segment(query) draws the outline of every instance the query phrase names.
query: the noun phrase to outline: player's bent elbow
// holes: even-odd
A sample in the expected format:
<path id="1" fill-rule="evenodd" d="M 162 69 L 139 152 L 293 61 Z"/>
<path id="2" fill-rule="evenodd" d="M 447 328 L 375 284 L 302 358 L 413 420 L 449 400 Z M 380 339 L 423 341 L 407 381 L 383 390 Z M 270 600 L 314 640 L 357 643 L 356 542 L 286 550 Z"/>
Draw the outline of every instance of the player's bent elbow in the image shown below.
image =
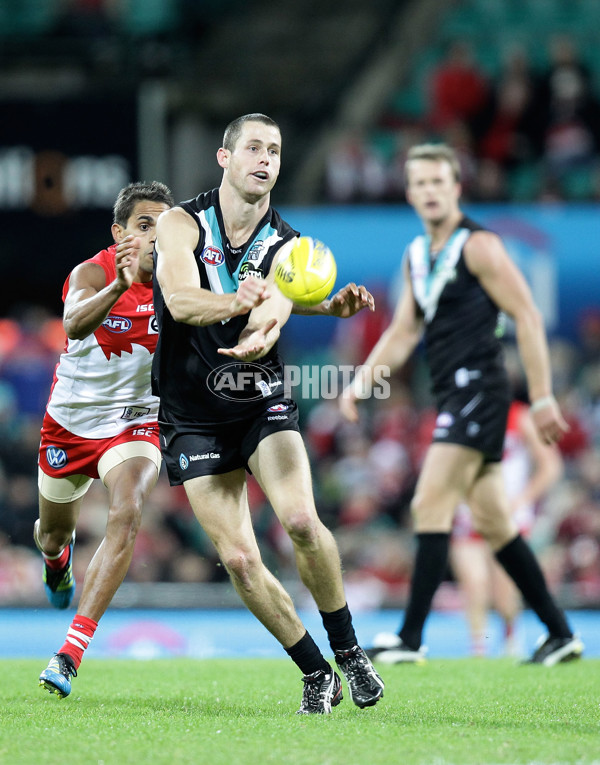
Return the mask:
<path id="1" fill-rule="evenodd" d="M 545 331 L 543 315 L 536 305 L 533 302 L 528 305 L 523 307 L 523 310 L 517 313 L 513 316 L 517 328 L 517 332 L 524 330 Z"/>
<path id="2" fill-rule="evenodd" d="M 173 294 L 166 298 L 165 299 L 165 304 L 171 316 L 175 322 L 182 323 L 191 323 L 194 314 L 190 309 L 189 302 L 181 299 L 177 294 Z"/>
<path id="3" fill-rule="evenodd" d="M 81 322 L 73 320 L 63 320 L 63 326 L 66 335 L 69 340 L 82 340 L 89 336 L 98 326 L 89 327 L 88 325 L 83 325 Z"/>

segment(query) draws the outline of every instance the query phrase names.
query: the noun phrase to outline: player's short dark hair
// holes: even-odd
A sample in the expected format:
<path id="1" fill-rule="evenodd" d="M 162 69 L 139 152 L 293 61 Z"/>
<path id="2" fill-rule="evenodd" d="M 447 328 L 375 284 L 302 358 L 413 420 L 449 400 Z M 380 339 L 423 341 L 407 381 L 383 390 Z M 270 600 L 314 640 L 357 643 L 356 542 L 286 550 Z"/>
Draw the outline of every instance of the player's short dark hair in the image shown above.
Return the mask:
<path id="1" fill-rule="evenodd" d="M 247 122 L 259 122 L 274 128 L 281 132 L 279 125 L 271 118 L 266 115 L 259 113 L 251 113 L 239 117 L 229 123 L 225 130 L 223 140 L 223 148 L 233 151 L 242 131 L 243 125 Z"/>
<path id="2" fill-rule="evenodd" d="M 163 183 L 156 181 L 149 182 L 151 183 L 139 182 L 131 183 L 122 189 L 118 195 L 113 208 L 113 222 L 125 227 L 126 226 L 136 204 L 140 201 L 149 201 L 163 203 L 170 207 L 174 207 L 174 199 L 171 190 Z"/>
<path id="3" fill-rule="evenodd" d="M 447 161 L 451 168 L 456 182 L 460 184 L 461 176 L 461 167 L 456 153 L 453 148 L 443 143 L 426 143 L 414 146 L 409 149 L 407 153 L 405 165 L 405 182 L 408 183 L 408 163 L 413 160 Z"/>

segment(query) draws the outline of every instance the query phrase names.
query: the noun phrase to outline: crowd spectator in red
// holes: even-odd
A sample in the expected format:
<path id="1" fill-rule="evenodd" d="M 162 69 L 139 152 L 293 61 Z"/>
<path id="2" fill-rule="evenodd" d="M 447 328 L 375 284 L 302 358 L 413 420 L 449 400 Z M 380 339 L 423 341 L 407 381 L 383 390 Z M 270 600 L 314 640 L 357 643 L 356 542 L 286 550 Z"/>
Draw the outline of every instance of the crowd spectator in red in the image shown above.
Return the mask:
<path id="1" fill-rule="evenodd" d="M 472 126 L 486 105 L 489 95 L 489 87 L 487 79 L 483 74 L 480 67 L 474 59 L 470 45 L 465 40 L 455 40 L 450 45 L 446 56 L 432 73 L 430 79 L 430 93 L 431 107 L 428 122 L 432 129 L 443 131 L 453 122 L 460 121 Z"/>

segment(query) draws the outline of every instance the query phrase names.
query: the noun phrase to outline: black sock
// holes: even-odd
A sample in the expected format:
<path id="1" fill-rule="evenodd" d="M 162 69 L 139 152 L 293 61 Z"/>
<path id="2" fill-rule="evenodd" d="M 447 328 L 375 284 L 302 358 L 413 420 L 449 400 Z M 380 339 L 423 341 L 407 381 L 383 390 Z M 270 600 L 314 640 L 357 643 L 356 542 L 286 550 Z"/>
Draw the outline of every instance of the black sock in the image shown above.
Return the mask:
<path id="1" fill-rule="evenodd" d="M 548 590 L 544 576 L 537 560 L 527 543 L 519 535 L 495 554 L 496 558 L 513 580 L 527 602 L 547 628 L 552 637 L 571 637 L 572 633 L 563 613 L 557 606 Z"/>
<path id="2" fill-rule="evenodd" d="M 323 656 L 320 650 L 308 632 L 294 645 L 285 649 L 289 656 L 297 665 L 305 676 L 319 670 L 331 672 L 331 667 Z"/>
<path id="3" fill-rule="evenodd" d="M 327 632 L 329 641 L 333 651 L 340 650 L 344 650 L 352 647 L 357 644 L 357 638 L 353 627 L 351 614 L 346 603 L 342 608 L 332 612 L 326 612 L 320 611 L 324 626 Z"/>
<path id="4" fill-rule="evenodd" d="M 409 601 L 405 614 L 404 622 L 399 634 L 404 643 L 413 650 L 417 650 L 421 647 L 423 627 L 430 610 L 433 598 L 446 573 L 447 565 L 450 535 L 446 533 L 422 533 L 417 535 L 418 545 L 412 577 Z"/>

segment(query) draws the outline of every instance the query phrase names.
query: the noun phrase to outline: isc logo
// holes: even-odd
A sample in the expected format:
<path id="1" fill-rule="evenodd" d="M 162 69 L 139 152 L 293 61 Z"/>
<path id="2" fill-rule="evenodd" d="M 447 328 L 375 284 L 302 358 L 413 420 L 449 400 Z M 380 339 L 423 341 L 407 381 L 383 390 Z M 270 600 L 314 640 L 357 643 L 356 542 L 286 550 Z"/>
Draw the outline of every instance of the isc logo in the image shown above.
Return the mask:
<path id="1" fill-rule="evenodd" d="M 125 317 L 115 316 L 108 316 L 101 325 L 109 331 L 115 333 L 123 333 L 127 331 L 131 328 L 132 324 L 131 320 Z"/>

